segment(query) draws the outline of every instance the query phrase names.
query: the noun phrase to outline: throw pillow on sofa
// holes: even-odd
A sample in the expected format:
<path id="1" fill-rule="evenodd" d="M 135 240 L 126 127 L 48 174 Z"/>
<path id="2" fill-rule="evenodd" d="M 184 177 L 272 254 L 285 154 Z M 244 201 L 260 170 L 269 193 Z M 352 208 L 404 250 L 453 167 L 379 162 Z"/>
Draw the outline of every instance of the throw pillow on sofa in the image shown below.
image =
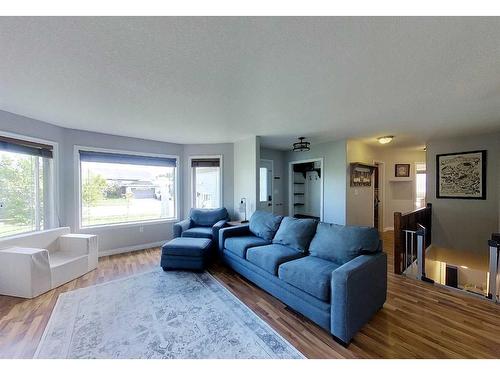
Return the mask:
<path id="1" fill-rule="evenodd" d="M 347 226 L 325 223 L 319 223 L 316 230 L 316 233 L 310 245 L 309 250 L 311 255 L 340 264 L 344 264 L 360 255 L 379 251 L 379 242 L 380 240 L 378 230 L 372 227 L 351 226 Z"/>
<path id="2" fill-rule="evenodd" d="M 298 219 L 290 217 L 284 217 L 274 238 L 273 243 L 281 244 L 302 252 L 306 252 L 311 241 L 316 231 L 317 221 L 313 219 Z"/>
<path id="3" fill-rule="evenodd" d="M 282 216 L 278 216 L 268 212 L 262 211 L 255 211 L 250 219 L 249 226 L 250 231 L 255 235 L 269 241 L 272 240 L 275 234 L 278 229 L 283 218 Z"/>

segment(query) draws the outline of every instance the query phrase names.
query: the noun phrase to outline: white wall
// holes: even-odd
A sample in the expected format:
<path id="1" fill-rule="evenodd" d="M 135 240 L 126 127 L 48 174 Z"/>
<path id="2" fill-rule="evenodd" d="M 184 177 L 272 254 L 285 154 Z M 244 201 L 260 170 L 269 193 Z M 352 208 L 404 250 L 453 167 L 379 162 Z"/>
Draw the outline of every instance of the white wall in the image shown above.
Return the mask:
<path id="1" fill-rule="evenodd" d="M 342 224 L 346 224 L 346 140 L 330 142 L 319 144 L 315 144 L 311 146 L 311 150 L 307 152 L 297 152 L 289 151 L 285 152 L 285 162 L 284 197 L 286 197 L 285 213 L 288 214 L 289 186 L 289 174 L 290 162 L 318 158 L 324 158 L 323 165 L 322 175 L 324 190 L 324 216 L 323 221 L 331 223 Z"/>
<path id="2" fill-rule="evenodd" d="M 233 164 L 232 145 L 225 144 L 213 145 L 183 145 L 110 135 L 99 133 L 69 129 L 3 111 L 0 111 L 0 130 L 22 135 L 44 139 L 58 143 L 59 153 L 56 165 L 59 178 L 58 191 L 58 207 L 59 225 L 71 227 L 73 231 L 78 231 L 78 221 L 76 189 L 76 173 L 74 161 L 74 146 L 77 145 L 119 150 L 136 152 L 166 154 L 179 156 L 180 162 L 178 171 L 179 181 L 177 203 L 179 207 L 180 219 L 184 218 L 190 202 L 190 184 L 185 181 L 188 177 L 185 172 L 188 155 L 201 153 L 222 154 L 224 159 L 224 203 L 231 213 L 233 209 L 233 194 L 232 190 L 233 172 Z M 161 243 L 171 238 L 173 230 L 173 222 L 162 222 L 80 229 L 81 233 L 93 233 L 99 235 L 99 244 L 100 252 L 105 254 L 116 251 L 144 248 L 144 245 Z"/>
<path id="3" fill-rule="evenodd" d="M 436 245 L 454 249 L 467 250 L 482 253 L 487 252 L 487 241 L 490 237 L 492 232 L 497 232 L 499 228 L 499 179 L 500 133 L 483 135 L 453 138 L 428 142 L 427 147 L 427 201 L 433 204 L 432 242 Z M 436 154 L 470 151 L 487 150 L 487 200 L 453 199 L 436 199 Z"/>
<path id="4" fill-rule="evenodd" d="M 252 137 L 247 139 L 241 140 L 234 143 L 234 203 L 235 211 L 238 211 L 241 198 L 246 198 L 247 205 L 246 208 L 246 218 L 248 220 L 255 210 L 259 201 L 259 176 L 260 154 L 260 141 L 259 137 Z M 236 218 L 244 219 L 244 214 L 237 212 Z"/>

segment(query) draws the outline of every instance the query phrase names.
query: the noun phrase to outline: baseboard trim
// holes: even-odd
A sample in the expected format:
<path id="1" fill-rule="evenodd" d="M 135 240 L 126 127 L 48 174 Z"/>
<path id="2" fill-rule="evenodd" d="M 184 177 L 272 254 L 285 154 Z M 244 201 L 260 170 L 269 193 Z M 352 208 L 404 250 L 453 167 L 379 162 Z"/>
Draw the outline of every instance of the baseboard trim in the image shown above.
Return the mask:
<path id="1" fill-rule="evenodd" d="M 154 247 L 158 247 L 162 245 L 167 241 L 165 240 L 163 241 L 156 242 L 150 243 L 130 246 L 119 248 L 101 251 L 99 252 L 98 257 L 102 257 L 107 256 L 119 254 L 126 253 L 134 251 L 142 250 Z"/>
<path id="2" fill-rule="evenodd" d="M 394 230 L 394 227 L 385 227 L 383 230 L 383 232 L 392 231 Z"/>

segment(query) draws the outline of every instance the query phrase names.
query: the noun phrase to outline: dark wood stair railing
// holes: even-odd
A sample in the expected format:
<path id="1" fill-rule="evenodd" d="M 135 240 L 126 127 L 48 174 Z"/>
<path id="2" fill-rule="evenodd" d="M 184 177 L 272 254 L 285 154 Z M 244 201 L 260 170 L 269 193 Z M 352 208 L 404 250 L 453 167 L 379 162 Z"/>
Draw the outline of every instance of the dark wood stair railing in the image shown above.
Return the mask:
<path id="1" fill-rule="evenodd" d="M 429 202 L 425 207 L 406 213 L 394 212 L 394 273 L 401 274 L 407 267 L 405 256 L 407 241 L 406 231 L 417 231 L 419 228 L 419 224 L 425 228 L 425 248 L 429 247 L 432 240 L 431 236 L 432 230 L 432 206 Z"/>

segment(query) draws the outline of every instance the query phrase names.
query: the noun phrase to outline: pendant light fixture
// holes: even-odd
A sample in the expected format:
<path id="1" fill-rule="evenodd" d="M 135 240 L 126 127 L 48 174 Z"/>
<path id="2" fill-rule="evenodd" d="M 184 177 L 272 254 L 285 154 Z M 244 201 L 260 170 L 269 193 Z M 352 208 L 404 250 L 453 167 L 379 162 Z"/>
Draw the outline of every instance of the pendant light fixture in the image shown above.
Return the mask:
<path id="1" fill-rule="evenodd" d="M 299 140 L 300 141 L 293 144 L 293 151 L 297 152 L 308 151 L 310 150 L 310 142 L 304 141 L 305 137 L 298 137 Z"/>

